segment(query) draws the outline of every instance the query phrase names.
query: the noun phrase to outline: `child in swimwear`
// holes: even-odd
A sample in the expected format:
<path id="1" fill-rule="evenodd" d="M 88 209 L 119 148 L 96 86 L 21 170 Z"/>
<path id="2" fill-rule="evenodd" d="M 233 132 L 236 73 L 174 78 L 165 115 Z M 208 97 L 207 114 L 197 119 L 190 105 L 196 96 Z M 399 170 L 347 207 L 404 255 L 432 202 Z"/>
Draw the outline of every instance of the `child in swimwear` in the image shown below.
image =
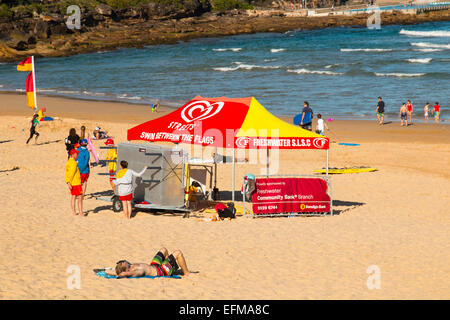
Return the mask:
<path id="1" fill-rule="evenodd" d="M 425 122 L 428 122 L 429 110 L 429 102 L 427 102 L 424 108 L 424 118 Z"/>
<path id="2" fill-rule="evenodd" d="M 435 121 L 437 123 L 439 123 L 440 111 L 440 109 L 439 102 L 436 102 L 434 107 L 433 108 L 432 112 L 434 113 Z"/>
<path id="3" fill-rule="evenodd" d="M 402 107 L 400 109 L 400 114 L 399 114 L 401 121 L 401 126 L 405 126 L 404 125 L 408 126 L 408 119 L 407 121 L 408 114 L 408 110 L 405 103 L 403 103 Z"/>
<path id="4" fill-rule="evenodd" d="M 152 105 L 152 112 L 157 112 L 157 108 L 159 107 L 159 102 L 157 102 L 157 103 Z"/>

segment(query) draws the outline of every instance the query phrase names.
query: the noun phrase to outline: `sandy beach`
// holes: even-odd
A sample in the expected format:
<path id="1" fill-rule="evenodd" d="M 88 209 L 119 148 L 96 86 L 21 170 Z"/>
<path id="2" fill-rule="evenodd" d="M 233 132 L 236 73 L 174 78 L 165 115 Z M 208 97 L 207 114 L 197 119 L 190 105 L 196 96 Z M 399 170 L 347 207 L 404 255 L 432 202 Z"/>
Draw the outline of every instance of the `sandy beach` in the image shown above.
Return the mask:
<path id="1" fill-rule="evenodd" d="M 0 299 L 450 299 L 450 277 L 449 215 L 448 211 L 450 179 L 448 160 L 450 156 L 450 126 L 428 122 L 400 128 L 399 119 L 388 119 L 389 123 L 381 127 L 376 122 L 376 118 L 365 121 L 350 121 L 338 120 L 328 123 L 330 141 L 330 167 L 369 166 L 379 168 L 375 172 L 332 176 L 335 216 L 320 217 L 274 218 L 253 219 L 240 217 L 230 222 L 203 222 L 203 213 L 194 213 L 188 220 L 179 215 L 138 212 L 131 221 L 111 210 L 111 206 L 95 199 L 95 195 L 110 189 L 108 179 L 95 173 L 104 172 L 106 168 L 92 167 L 84 203 L 88 216 L 84 218 L 72 216 L 67 188 L 64 181 L 64 168 L 67 158 L 64 142 L 70 128 L 85 125 L 89 133 L 97 125 L 107 130 L 117 142 L 126 142 L 126 129 L 171 111 L 163 106 L 156 115 L 149 107 L 120 103 L 69 99 L 58 97 L 38 96 L 39 105 L 47 107 L 47 114 L 60 120 L 40 125 L 38 145 L 25 145 L 29 132 L 30 109 L 25 106 L 25 96 L 20 94 L 0 93 L 0 231 L 0 258 L 3 271 L 0 275 Z M 134 279 L 112 280 L 98 277 L 92 272 L 93 268 L 112 266 L 120 259 L 148 263 L 161 246 L 184 251 L 189 269 L 200 272 L 194 277 L 179 279 Z M 320 151 L 290 151 L 280 151 L 280 174 L 309 174 L 325 165 L 325 153 Z M 218 185 L 220 190 L 231 190 L 231 165 L 223 164 L 218 167 Z M 69 266 L 78 266 L 81 271 L 81 290 L 70 290 L 67 286 Z M 368 268 L 374 265 L 380 268 L 381 288 L 370 290 L 367 286 Z M 241 164 L 236 166 L 236 185 L 240 189 L 242 176 L 248 172 L 259 173 L 263 165 Z M 338 142 L 361 143 L 358 147 L 341 146 Z M 101 146 L 102 141 L 95 141 L 95 147 Z"/>

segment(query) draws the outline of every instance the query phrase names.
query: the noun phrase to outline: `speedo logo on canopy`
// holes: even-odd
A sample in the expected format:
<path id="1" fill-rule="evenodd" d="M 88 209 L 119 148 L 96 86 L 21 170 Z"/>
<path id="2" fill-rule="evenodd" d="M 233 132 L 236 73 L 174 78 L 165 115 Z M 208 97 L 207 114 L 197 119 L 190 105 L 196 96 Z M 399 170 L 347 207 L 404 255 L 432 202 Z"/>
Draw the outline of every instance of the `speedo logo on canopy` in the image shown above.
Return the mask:
<path id="1" fill-rule="evenodd" d="M 216 114 L 220 112 L 224 105 L 224 102 L 216 102 L 211 104 L 209 101 L 196 101 L 189 104 L 182 109 L 181 114 L 182 119 L 188 123 L 190 122 L 204 120 L 211 117 L 215 116 Z"/>

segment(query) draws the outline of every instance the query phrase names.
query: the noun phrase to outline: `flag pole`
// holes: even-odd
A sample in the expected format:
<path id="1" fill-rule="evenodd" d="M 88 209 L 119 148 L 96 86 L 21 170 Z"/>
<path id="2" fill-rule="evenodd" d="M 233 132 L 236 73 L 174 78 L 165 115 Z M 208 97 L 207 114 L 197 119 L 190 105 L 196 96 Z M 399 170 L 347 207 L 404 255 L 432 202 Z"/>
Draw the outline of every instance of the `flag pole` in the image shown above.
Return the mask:
<path id="1" fill-rule="evenodd" d="M 35 71 L 34 60 L 34 56 L 32 56 L 32 69 L 33 81 L 33 85 L 34 99 L 35 107 L 34 111 L 36 112 L 38 108 L 37 105 L 37 99 L 36 94 L 37 90 L 35 80 Z"/>

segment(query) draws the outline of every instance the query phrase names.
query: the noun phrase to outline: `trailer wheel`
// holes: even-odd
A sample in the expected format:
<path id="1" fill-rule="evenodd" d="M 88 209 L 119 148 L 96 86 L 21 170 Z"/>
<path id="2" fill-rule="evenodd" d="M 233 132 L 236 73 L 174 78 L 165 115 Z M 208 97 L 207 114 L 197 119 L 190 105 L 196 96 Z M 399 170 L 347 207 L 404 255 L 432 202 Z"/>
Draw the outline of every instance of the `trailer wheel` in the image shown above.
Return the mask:
<path id="1" fill-rule="evenodd" d="M 121 200 L 120 201 L 119 197 L 114 197 L 112 205 L 113 207 L 113 211 L 116 212 L 121 212 L 123 209 L 123 204 Z"/>

